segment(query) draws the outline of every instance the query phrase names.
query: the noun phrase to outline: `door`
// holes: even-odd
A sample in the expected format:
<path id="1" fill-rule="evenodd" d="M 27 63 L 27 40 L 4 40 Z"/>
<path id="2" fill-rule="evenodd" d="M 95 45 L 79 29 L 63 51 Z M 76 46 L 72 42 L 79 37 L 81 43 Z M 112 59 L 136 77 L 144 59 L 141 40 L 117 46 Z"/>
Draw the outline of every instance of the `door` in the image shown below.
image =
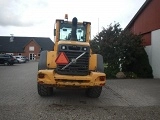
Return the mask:
<path id="1" fill-rule="evenodd" d="M 29 53 L 29 60 L 35 60 L 35 58 L 34 53 Z"/>

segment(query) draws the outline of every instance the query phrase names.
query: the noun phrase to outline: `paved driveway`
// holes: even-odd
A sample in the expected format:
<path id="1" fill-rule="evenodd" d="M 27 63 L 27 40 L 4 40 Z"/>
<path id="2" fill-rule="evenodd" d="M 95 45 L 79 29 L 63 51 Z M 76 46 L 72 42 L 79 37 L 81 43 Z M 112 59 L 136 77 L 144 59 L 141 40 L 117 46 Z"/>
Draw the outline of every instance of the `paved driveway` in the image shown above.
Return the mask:
<path id="1" fill-rule="evenodd" d="M 36 78 L 38 62 L 31 62 L 23 64 L 17 64 L 13 66 L 0 66 L 0 119 L 45 119 L 67 119 L 65 120 L 74 119 L 114 119 L 118 118 L 121 119 L 125 119 L 131 118 L 135 119 L 134 115 L 138 116 L 135 118 L 148 118 L 152 116 L 152 118 L 159 118 L 160 102 L 160 79 L 140 79 L 132 80 L 128 79 L 116 80 L 108 80 L 106 86 L 102 88 L 104 89 L 101 95 L 98 99 L 88 98 L 84 95 L 84 90 L 63 90 L 55 89 L 53 97 L 40 97 L 37 93 Z M 140 111 L 146 113 L 146 116 L 136 112 L 136 111 Z M 153 111 L 154 115 L 152 115 Z M 142 110 L 140 109 L 145 108 Z"/>

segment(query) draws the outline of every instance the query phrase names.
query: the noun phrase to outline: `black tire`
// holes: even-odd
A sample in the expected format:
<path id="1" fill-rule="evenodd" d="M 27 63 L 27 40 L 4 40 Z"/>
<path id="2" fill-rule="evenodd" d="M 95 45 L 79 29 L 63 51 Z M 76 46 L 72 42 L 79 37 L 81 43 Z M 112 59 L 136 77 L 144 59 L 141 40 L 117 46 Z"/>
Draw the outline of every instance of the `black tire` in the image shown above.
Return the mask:
<path id="1" fill-rule="evenodd" d="M 47 69 L 47 51 L 43 51 L 40 53 L 40 57 L 38 65 L 38 70 L 39 70 Z"/>
<path id="2" fill-rule="evenodd" d="M 89 97 L 93 98 L 97 98 L 101 95 L 102 89 L 102 87 L 100 86 L 95 86 L 97 87 L 88 88 L 86 91 L 86 95 Z"/>
<path id="3" fill-rule="evenodd" d="M 41 84 L 37 84 L 38 94 L 41 96 L 49 96 L 53 95 L 53 88 L 51 87 L 46 86 Z"/>

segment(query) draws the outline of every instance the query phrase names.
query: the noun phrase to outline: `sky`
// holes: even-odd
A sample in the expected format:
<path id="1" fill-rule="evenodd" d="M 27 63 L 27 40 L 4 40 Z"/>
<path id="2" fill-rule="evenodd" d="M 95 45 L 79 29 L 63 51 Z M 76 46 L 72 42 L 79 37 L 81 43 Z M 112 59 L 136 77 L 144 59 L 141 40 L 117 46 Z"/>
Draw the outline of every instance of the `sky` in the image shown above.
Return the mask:
<path id="1" fill-rule="evenodd" d="M 78 21 L 80 22 L 86 21 L 91 22 L 91 39 L 101 31 L 103 27 L 105 28 L 112 23 L 112 24 L 117 23 L 119 23 L 123 29 L 124 29 L 134 16 L 143 4 L 144 4 L 145 0 L 89 0 L 79 0 L 81 1 L 75 0 L 0 0 L 0 36 L 9 36 L 13 33 L 13 36 L 34 37 L 48 37 L 52 39 L 53 41 L 53 34 L 54 24 L 56 19 L 64 19 L 65 14 L 68 14 L 68 20 L 72 20 L 73 17 L 77 17 Z"/>

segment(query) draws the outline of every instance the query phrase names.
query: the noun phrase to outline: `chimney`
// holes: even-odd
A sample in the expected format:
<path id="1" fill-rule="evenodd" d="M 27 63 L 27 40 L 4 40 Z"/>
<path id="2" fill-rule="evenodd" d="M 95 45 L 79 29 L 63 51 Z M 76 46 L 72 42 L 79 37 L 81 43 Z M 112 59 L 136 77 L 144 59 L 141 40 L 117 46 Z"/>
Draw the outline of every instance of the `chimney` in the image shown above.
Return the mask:
<path id="1" fill-rule="evenodd" d="M 15 34 L 9 34 L 11 35 L 10 40 L 10 42 L 13 42 L 14 40 L 14 36 L 13 35 Z"/>

